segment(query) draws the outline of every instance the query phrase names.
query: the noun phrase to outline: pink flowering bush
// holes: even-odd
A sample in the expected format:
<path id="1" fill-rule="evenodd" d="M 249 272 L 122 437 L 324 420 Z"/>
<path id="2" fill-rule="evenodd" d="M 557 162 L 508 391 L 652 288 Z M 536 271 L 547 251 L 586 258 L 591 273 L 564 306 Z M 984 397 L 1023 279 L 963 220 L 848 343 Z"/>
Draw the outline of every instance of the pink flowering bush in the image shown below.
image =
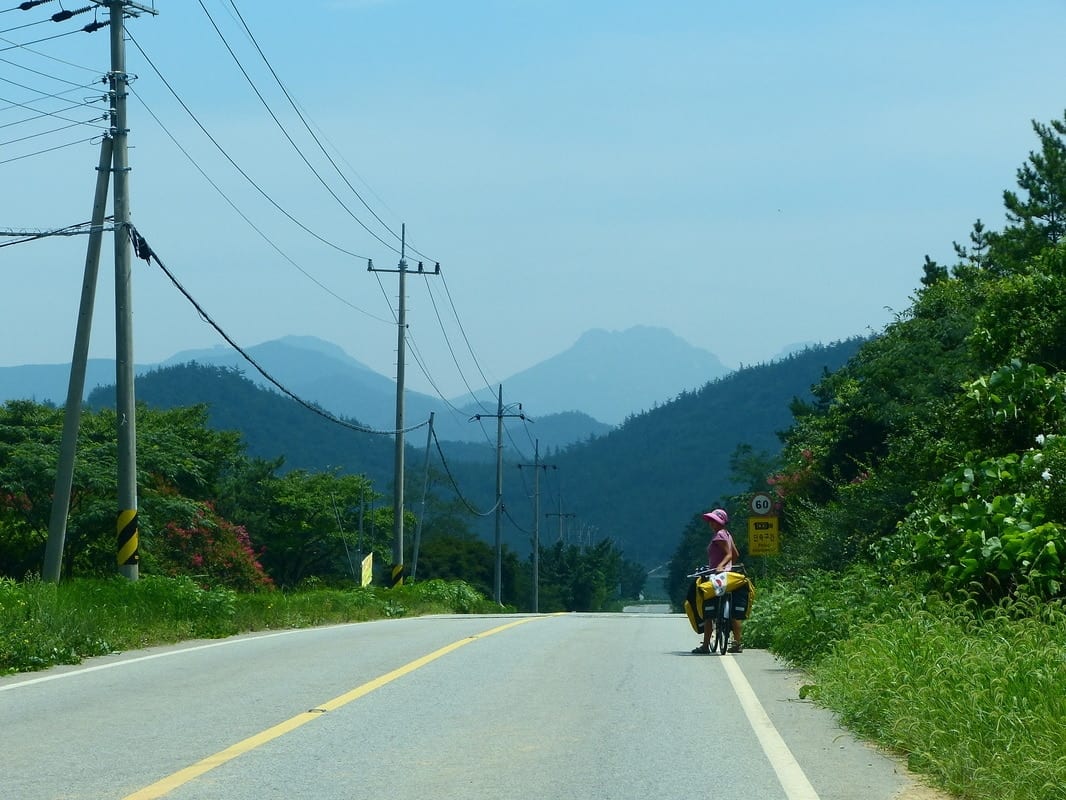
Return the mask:
<path id="1" fill-rule="evenodd" d="M 264 570 L 247 531 L 242 527 L 231 523 L 218 515 L 210 504 L 202 503 L 195 506 L 191 519 L 185 522 L 170 521 L 152 538 L 151 555 L 159 571 L 171 576 L 190 575 L 207 586 L 223 586 L 239 591 L 252 591 L 275 588 L 273 582 Z"/>

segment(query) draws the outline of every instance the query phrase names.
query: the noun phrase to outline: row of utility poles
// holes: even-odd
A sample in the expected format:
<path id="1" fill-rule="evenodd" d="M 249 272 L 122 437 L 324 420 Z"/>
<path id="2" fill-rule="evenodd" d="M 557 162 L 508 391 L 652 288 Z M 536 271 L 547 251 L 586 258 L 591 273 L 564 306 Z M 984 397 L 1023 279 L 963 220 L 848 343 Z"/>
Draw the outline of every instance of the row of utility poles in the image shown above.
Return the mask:
<path id="1" fill-rule="evenodd" d="M 108 76 L 111 124 L 102 141 L 79 311 L 43 573 L 44 580 L 58 582 L 61 572 L 94 304 L 109 187 L 113 190 L 116 338 L 116 406 L 118 451 L 117 561 L 120 572 L 131 581 L 139 578 L 139 557 L 136 430 L 131 281 L 131 244 L 127 109 L 128 87 L 125 52 L 125 18 L 159 12 L 132 0 L 102 0 L 96 4 L 109 8 L 111 68 Z M 400 259 L 396 269 L 381 269 L 368 262 L 368 271 L 397 273 L 399 281 L 397 317 L 397 353 L 395 435 L 393 560 L 391 586 L 402 584 L 404 576 L 404 451 L 405 409 L 406 277 L 409 272 L 406 256 L 406 226 L 402 226 Z M 503 483 L 502 458 L 503 419 L 511 417 L 526 419 L 519 403 L 505 407 L 500 385 L 496 414 L 476 414 L 474 419 L 497 418 L 497 447 L 493 600 L 501 604 Z M 539 608 L 539 472 L 556 466 L 540 462 L 538 441 L 533 464 L 519 464 L 535 470 L 533 553 L 533 611 Z M 440 263 L 430 272 L 419 261 L 417 275 L 440 275 Z M 559 516 L 561 541 L 563 519 L 575 516 L 561 510 L 544 516 Z"/>

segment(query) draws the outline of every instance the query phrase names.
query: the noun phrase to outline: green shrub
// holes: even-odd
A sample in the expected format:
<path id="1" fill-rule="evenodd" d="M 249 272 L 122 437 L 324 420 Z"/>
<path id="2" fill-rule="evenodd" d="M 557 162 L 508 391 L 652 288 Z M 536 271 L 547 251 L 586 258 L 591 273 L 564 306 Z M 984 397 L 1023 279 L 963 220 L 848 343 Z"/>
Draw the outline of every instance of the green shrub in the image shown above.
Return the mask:
<path id="1" fill-rule="evenodd" d="M 854 630 L 813 668 L 815 698 L 838 713 L 845 725 L 906 755 L 912 769 L 933 776 L 942 786 L 965 797 L 1016 800 L 1043 800 L 1066 797 L 1066 692 L 1066 615 L 1060 605 L 1030 601 L 984 610 L 973 604 L 952 604 L 934 598 L 902 619 L 885 618 Z"/>
<path id="2" fill-rule="evenodd" d="M 744 626 L 744 640 L 750 646 L 768 648 L 787 661 L 797 666 L 809 666 L 824 657 L 840 641 L 849 637 L 855 628 L 885 616 L 898 619 L 912 612 L 909 607 L 917 596 L 913 587 L 896 579 L 889 579 L 873 568 L 856 566 L 843 573 L 813 572 L 791 581 L 758 581 L 749 621 Z"/>

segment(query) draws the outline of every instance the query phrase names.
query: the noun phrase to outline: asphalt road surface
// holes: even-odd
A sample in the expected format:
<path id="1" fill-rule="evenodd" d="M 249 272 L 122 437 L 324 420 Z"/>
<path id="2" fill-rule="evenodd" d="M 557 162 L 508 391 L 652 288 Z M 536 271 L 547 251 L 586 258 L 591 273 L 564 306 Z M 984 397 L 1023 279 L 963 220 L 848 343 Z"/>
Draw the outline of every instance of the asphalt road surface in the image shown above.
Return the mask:
<path id="1" fill-rule="evenodd" d="M 692 656 L 697 639 L 684 616 L 647 612 L 604 615 L 437 616 L 258 634 L 115 655 L 40 673 L 0 678 L 0 798 L 15 800 L 231 800 L 312 798 L 316 800 L 474 798 L 586 799 L 891 800 L 913 785 L 897 762 L 858 742 L 837 726 L 831 714 L 797 697 L 801 677 L 761 650 L 726 656 Z"/>

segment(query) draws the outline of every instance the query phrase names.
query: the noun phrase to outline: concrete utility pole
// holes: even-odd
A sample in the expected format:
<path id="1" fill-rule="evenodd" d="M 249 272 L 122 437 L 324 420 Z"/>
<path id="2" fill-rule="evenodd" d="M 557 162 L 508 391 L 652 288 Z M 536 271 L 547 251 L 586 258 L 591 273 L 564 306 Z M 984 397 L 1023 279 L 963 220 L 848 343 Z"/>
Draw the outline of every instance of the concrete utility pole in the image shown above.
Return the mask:
<path id="1" fill-rule="evenodd" d="M 559 502 L 559 512 L 550 512 L 545 515 L 547 517 L 559 517 L 559 526 L 558 541 L 563 543 L 564 537 L 564 519 L 577 517 L 575 513 L 564 513 L 562 510 L 562 499 L 560 495 Z"/>
<path id="2" fill-rule="evenodd" d="M 396 442 L 394 464 L 394 518 L 393 559 L 390 586 L 402 585 L 404 572 L 404 532 L 403 519 L 404 497 L 404 395 L 406 316 L 405 286 L 408 269 L 405 257 L 405 224 L 401 229 L 401 252 L 397 270 L 378 269 L 373 266 L 372 260 L 368 262 L 368 272 L 394 272 L 399 274 L 397 326 L 397 381 L 395 432 Z M 440 264 L 436 263 L 433 273 L 427 273 L 422 262 L 418 262 L 418 274 L 440 274 Z"/>
<path id="3" fill-rule="evenodd" d="M 495 532 L 494 596 L 494 602 L 501 604 L 502 564 L 501 522 L 503 508 L 502 495 L 502 450 L 503 418 L 508 417 L 526 418 L 521 411 L 521 404 L 515 404 L 520 413 L 505 413 L 502 398 L 502 384 L 498 390 L 498 406 L 496 415 L 481 414 L 475 415 L 472 419 L 479 420 L 483 417 L 495 416 L 497 420 L 497 448 L 496 481 Z"/>
<path id="4" fill-rule="evenodd" d="M 418 519 L 415 534 L 415 539 L 413 548 L 411 576 L 413 581 L 416 577 L 422 529 L 425 513 L 426 498 L 428 491 L 430 455 L 430 448 L 433 438 L 434 412 L 431 412 L 429 418 L 423 474 L 423 488 Z"/>
<path id="5" fill-rule="evenodd" d="M 113 155 L 113 142 L 109 135 L 102 140 L 89 239 L 87 249 L 81 299 L 69 380 L 59 461 L 55 482 L 44 565 L 42 575 L 44 580 L 57 583 L 61 576 L 66 527 L 72 484 L 90 338 L 108 193 Z"/>
<path id="6" fill-rule="evenodd" d="M 530 466 L 534 467 L 534 519 L 532 548 L 533 552 L 533 598 L 532 609 L 534 613 L 539 613 L 539 534 L 540 500 L 539 479 L 541 470 L 556 469 L 556 465 L 548 464 L 542 464 L 539 460 L 539 440 L 535 440 L 535 457 L 533 465 L 519 464 L 519 469 Z"/>
<path id="7" fill-rule="evenodd" d="M 116 322 L 116 401 L 119 469 L 118 481 L 117 558 L 120 572 L 130 580 L 138 580 L 139 564 L 137 473 L 132 308 L 130 218 L 127 113 L 128 79 L 125 66 L 124 18 L 128 9 L 132 15 L 140 11 L 155 14 L 155 10 L 127 0 L 109 0 L 111 57 L 110 89 L 113 111 L 111 134 L 114 140 L 113 167 L 114 176 L 113 189 L 114 195 Z"/>

